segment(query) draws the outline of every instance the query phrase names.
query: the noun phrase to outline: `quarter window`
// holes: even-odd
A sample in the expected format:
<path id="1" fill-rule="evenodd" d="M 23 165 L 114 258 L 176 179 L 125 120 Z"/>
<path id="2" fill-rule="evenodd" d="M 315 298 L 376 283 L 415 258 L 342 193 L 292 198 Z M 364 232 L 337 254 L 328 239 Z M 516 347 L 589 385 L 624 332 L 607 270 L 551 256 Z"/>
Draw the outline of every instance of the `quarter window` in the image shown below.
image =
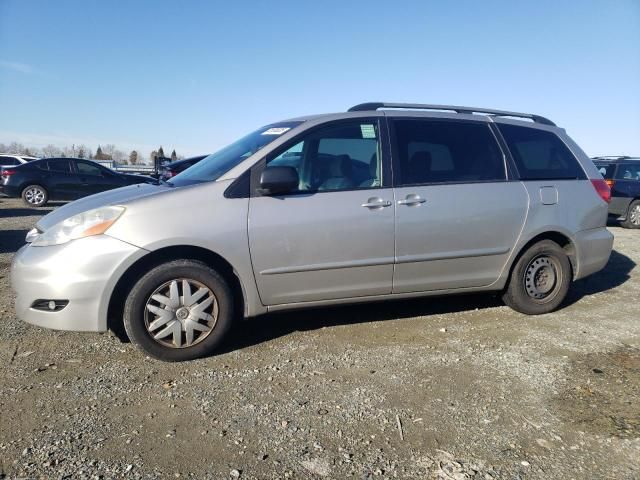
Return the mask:
<path id="1" fill-rule="evenodd" d="M 377 121 L 365 122 L 342 123 L 313 132 L 283 152 L 267 160 L 267 166 L 291 166 L 297 170 L 300 181 L 298 190 L 302 192 L 353 189 L 379 187 L 381 183 L 379 136 Z"/>
<path id="2" fill-rule="evenodd" d="M 584 173 L 573 155 L 563 142 L 554 133 L 539 129 L 503 124 L 497 125 L 508 146 L 519 173 L 520 179 L 525 180 L 552 179 L 568 179 L 585 178 Z"/>
<path id="3" fill-rule="evenodd" d="M 468 122 L 403 119 L 394 121 L 394 125 L 400 169 L 400 185 L 409 185 L 439 183 L 452 183 L 502 181 L 506 179 L 504 158 L 489 127 L 485 123 Z"/>

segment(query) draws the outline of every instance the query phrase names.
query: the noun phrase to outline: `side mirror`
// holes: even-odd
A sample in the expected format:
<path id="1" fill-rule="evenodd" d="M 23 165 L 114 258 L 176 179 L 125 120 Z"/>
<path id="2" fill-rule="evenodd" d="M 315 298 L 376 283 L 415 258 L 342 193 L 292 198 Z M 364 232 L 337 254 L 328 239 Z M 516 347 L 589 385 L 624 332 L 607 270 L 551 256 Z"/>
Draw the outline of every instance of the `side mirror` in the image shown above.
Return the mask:
<path id="1" fill-rule="evenodd" d="M 260 193 L 264 195 L 272 195 L 288 193 L 297 190 L 299 185 L 299 177 L 296 169 L 290 166 L 273 166 L 265 168 L 260 177 Z"/>

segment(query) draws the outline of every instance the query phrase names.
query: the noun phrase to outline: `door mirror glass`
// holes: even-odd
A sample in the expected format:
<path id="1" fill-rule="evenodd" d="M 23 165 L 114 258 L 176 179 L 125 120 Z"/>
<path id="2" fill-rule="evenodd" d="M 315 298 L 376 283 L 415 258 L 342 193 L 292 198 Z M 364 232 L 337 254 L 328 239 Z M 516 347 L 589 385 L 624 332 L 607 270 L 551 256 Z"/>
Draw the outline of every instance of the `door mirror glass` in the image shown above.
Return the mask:
<path id="1" fill-rule="evenodd" d="M 260 193 L 264 195 L 271 195 L 288 193 L 298 189 L 299 179 L 298 174 L 295 168 L 290 166 L 273 166 L 265 168 L 260 177 Z"/>

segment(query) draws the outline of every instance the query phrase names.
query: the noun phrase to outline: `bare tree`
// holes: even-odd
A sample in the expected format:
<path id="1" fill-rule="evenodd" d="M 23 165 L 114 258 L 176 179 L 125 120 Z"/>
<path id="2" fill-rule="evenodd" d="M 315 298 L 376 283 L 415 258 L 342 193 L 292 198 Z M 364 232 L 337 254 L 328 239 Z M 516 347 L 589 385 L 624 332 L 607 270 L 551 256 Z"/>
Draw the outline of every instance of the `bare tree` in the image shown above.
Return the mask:
<path id="1" fill-rule="evenodd" d="M 47 146 L 42 148 L 42 153 L 43 157 L 48 158 L 53 157 L 57 157 L 62 155 L 62 151 L 57 147 L 51 144 L 47 145 Z"/>
<path id="2" fill-rule="evenodd" d="M 129 155 L 129 163 L 133 165 L 136 165 L 138 162 L 138 154 L 136 150 L 132 150 Z"/>

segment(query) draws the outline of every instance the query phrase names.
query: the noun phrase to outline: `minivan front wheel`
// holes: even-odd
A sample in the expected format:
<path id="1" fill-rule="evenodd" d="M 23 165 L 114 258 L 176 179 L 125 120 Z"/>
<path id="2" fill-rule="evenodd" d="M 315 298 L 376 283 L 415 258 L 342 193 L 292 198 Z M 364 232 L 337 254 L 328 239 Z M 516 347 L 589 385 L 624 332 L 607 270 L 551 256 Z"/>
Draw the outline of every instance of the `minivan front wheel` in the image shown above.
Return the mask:
<path id="1" fill-rule="evenodd" d="M 512 270 L 508 285 L 503 295 L 503 302 L 518 312 L 533 315 L 548 313 L 558 308 L 565 298 L 570 285 L 572 272 L 569 258 L 563 249 L 556 243 L 550 240 L 544 240 L 534 244 L 520 256 Z"/>
<path id="2" fill-rule="evenodd" d="M 131 290 L 126 300 L 124 310 L 124 326 L 130 340 L 150 356 L 165 361 L 184 361 L 211 355 L 223 340 L 231 325 L 233 314 L 233 300 L 231 291 L 224 279 L 215 271 L 202 262 L 191 260 L 175 260 L 154 267 L 137 281 Z"/>
<path id="3" fill-rule="evenodd" d="M 43 206 L 47 203 L 48 199 L 48 194 L 45 188 L 39 185 L 29 185 L 23 189 L 22 194 L 22 200 L 30 206 L 40 207 Z"/>

